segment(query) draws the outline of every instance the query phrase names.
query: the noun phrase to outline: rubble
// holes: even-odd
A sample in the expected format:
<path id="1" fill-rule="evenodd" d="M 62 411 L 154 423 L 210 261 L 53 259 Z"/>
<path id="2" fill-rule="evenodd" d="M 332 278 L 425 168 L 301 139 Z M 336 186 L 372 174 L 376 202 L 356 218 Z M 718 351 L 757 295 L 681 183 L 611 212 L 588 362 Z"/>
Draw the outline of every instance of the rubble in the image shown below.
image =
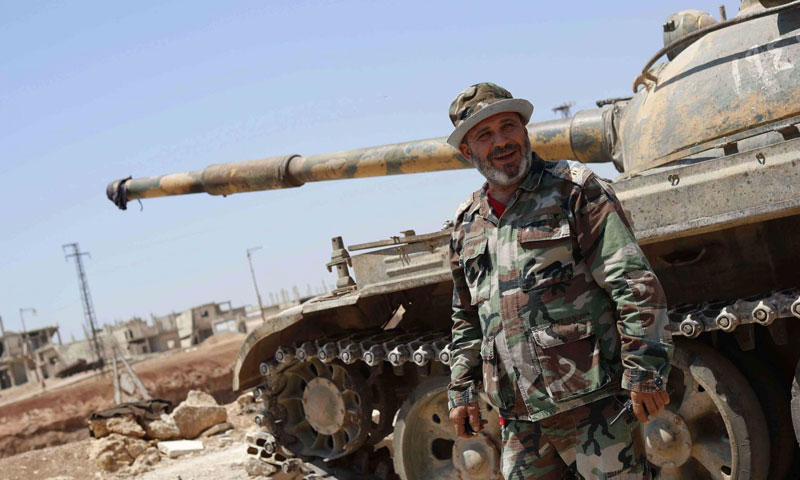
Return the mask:
<path id="1" fill-rule="evenodd" d="M 201 441 L 191 440 L 175 440 L 173 441 L 163 441 L 158 443 L 158 450 L 170 458 L 175 458 L 181 455 L 197 451 L 200 451 L 204 449 L 203 443 Z"/>
<path id="2" fill-rule="evenodd" d="M 136 458 L 132 466 L 126 472 L 136 477 L 152 469 L 154 465 L 161 461 L 161 457 L 158 448 L 154 446 L 150 446 L 141 454 Z"/>
<path id="3" fill-rule="evenodd" d="M 253 457 L 247 459 L 245 466 L 245 471 L 252 477 L 265 477 L 272 478 L 272 475 L 280 471 L 277 467 Z"/>
<path id="4" fill-rule="evenodd" d="M 93 459 L 100 470 L 108 472 L 114 472 L 124 467 L 132 465 L 137 457 L 146 451 L 150 445 L 147 441 L 135 437 L 127 436 L 115 433 L 112 433 L 104 437 L 95 440 L 91 446 L 89 454 L 90 458 Z"/>
<path id="5" fill-rule="evenodd" d="M 201 391 L 191 390 L 184 401 L 168 414 L 168 408 L 160 408 L 155 411 L 138 404 L 126 404 L 92 415 L 88 426 L 95 438 L 90 449 L 89 456 L 102 471 L 137 476 L 151 469 L 152 465 L 160 461 L 161 453 L 173 458 L 181 454 L 204 449 L 203 442 L 189 440 L 199 436 L 208 437 L 228 431 L 235 427 L 229 422 L 226 407 L 218 405 L 213 396 Z"/>
<path id="6" fill-rule="evenodd" d="M 253 396 L 253 392 L 251 391 L 241 394 L 236 400 L 236 405 L 238 405 L 241 412 L 243 413 L 247 413 L 247 410 L 250 405 L 255 405 L 256 400 Z"/>
<path id="7" fill-rule="evenodd" d="M 222 406 L 218 405 L 212 396 L 204 392 L 195 390 L 190 390 L 187 396 L 187 399 L 174 409 L 171 415 L 180 432 L 180 438 L 193 439 L 197 437 L 205 430 L 213 426 L 227 421 L 227 410 Z"/>
<path id="8" fill-rule="evenodd" d="M 159 419 L 144 422 L 144 429 L 146 437 L 159 440 L 172 440 L 180 437 L 180 431 L 172 416 L 163 412 Z"/>
<path id="9" fill-rule="evenodd" d="M 200 437 L 205 438 L 225 432 L 234 428 L 233 424 L 227 422 L 220 423 L 209 428 L 202 432 Z"/>
<path id="10" fill-rule="evenodd" d="M 125 415 L 121 416 L 108 418 L 92 419 L 89 420 L 89 428 L 93 433 L 96 439 L 107 436 L 113 433 L 139 438 L 145 437 L 145 430 L 137 422 L 133 415 Z"/>

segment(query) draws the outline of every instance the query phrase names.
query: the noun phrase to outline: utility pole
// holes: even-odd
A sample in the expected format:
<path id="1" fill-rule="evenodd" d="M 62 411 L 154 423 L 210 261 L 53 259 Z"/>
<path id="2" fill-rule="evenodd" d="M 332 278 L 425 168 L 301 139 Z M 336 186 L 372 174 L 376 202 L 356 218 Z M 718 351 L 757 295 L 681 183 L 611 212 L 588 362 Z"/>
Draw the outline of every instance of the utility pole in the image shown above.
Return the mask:
<path id="1" fill-rule="evenodd" d="M 89 252 L 80 252 L 78 242 L 62 245 L 62 249 L 65 253 L 65 259 L 74 258 L 75 262 L 85 319 L 91 332 L 92 338 L 91 338 L 96 357 L 101 367 L 104 363 L 103 352 L 101 346 L 101 342 L 98 338 L 96 332 L 96 322 L 94 309 L 85 272 L 82 261 L 82 256 L 86 255 L 90 257 Z"/>
<path id="2" fill-rule="evenodd" d="M 260 249 L 263 247 L 259 246 L 258 247 L 254 247 L 246 249 L 246 253 L 249 265 L 254 286 L 257 296 L 260 313 L 262 321 L 266 322 L 261 296 L 257 284 L 252 263 L 252 252 Z"/>
<path id="3" fill-rule="evenodd" d="M 561 114 L 562 118 L 567 118 L 571 117 L 571 110 L 575 103 L 570 101 L 563 104 L 552 109 L 553 112 L 557 114 Z"/>

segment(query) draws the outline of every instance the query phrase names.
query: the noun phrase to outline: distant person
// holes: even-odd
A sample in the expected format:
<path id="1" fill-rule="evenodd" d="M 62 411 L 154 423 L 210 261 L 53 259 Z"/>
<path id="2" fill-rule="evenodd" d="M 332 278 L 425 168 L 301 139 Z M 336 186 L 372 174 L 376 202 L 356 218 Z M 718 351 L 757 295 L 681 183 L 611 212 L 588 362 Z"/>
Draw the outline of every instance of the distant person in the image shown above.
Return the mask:
<path id="1" fill-rule="evenodd" d="M 502 473 L 507 480 L 561 480 L 574 461 L 579 474 L 585 479 L 650 479 L 644 448 L 631 434 L 638 424 L 630 415 L 609 426 L 622 407 L 621 389 L 628 390 L 636 417 L 644 423 L 670 403 L 665 389 L 673 347 L 667 330 L 667 305 L 663 289 L 639 247 L 620 203 L 609 185 L 588 168 L 573 161 L 545 162 L 532 151 L 526 128 L 534 107 L 526 100 L 513 98 L 507 90 L 487 82 L 468 87 L 452 102 L 449 115 L 456 129 L 447 140 L 486 177 L 487 182 L 458 207 L 450 247 L 454 288 L 453 311 L 453 357 L 449 390 L 450 417 L 459 436 L 470 436 L 465 424 L 478 433 L 483 427 L 477 400 L 481 382 L 491 404 L 499 410 L 502 428 Z"/>

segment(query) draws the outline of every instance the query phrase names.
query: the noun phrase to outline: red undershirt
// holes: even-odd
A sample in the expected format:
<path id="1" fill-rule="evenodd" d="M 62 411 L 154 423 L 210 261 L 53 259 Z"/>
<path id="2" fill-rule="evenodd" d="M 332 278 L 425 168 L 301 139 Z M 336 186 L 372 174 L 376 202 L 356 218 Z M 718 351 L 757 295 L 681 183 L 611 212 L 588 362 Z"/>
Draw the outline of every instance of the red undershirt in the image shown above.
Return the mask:
<path id="1" fill-rule="evenodd" d="M 506 208 L 506 204 L 501 203 L 493 198 L 487 191 L 487 198 L 492 208 L 496 214 L 498 218 L 502 216 Z"/>

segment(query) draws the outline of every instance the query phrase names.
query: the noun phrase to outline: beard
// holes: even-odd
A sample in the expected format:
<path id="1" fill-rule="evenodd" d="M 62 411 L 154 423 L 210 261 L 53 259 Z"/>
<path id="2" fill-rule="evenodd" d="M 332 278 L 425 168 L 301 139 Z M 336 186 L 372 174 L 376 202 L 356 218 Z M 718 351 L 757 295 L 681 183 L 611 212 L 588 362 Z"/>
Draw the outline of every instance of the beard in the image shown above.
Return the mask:
<path id="1" fill-rule="evenodd" d="M 526 135 L 524 148 L 515 145 L 502 148 L 497 148 L 488 154 L 486 158 L 477 157 L 467 145 L 467 147 L 476 169 L 486 178 L 490 185 L 509 186 L 520 183 L 529 172 L 532 162 L 532 154 L 530 140 Z M 521 160 L 517 164 L 510 163 L 498 168 L 492 164 L 492 160 L 498 156 L 512 151 L 518 151 L 521 155 Z"/>

